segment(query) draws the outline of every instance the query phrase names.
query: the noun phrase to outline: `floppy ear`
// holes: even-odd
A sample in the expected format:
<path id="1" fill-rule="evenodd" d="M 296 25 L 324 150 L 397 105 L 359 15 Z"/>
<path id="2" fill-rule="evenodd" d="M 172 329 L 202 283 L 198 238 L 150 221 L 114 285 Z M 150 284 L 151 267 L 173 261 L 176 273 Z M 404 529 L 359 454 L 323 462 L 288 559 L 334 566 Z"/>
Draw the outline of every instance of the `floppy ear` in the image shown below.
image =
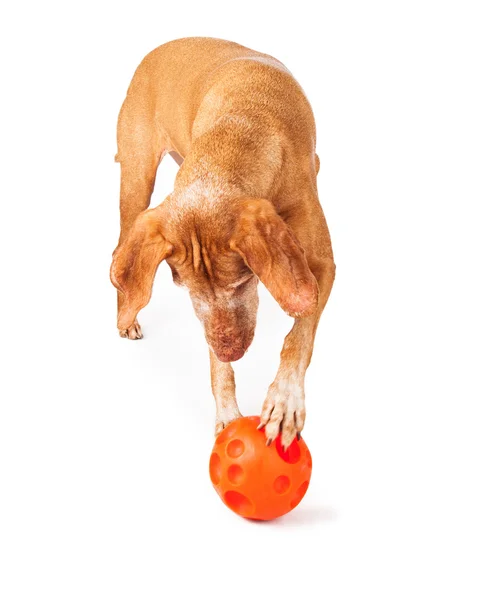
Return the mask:
<path id="1" fill-rule="evenodd" d="M 118 315 L 118 329 L 126 329 L 133 323 L 138 313 L 149 301 L 151 296 L 153 281 L 160 262 L 172 253 L 173 247 L 170 243 L 166 241 L 161 232 L 161 214 L 160 207 L 145 211 L 138 216 L 126 238 L 117 248 L 114 253 L 110 273 L 111 283 L 124 295 Z"/>
<path id="2" fill-rule="evenodd" d="M 263 199 L 251 199 L 243 204 L 230 245 L 231 249 L 239 253 L 252 271 L 256 274 L 283 309 L 291 316 L 306 316 L 313 313 L 317 305 L 319 293 L 317 282 L 307 263 L 303 249 L 290 228 L 276 212 L 271 202 Z"/>

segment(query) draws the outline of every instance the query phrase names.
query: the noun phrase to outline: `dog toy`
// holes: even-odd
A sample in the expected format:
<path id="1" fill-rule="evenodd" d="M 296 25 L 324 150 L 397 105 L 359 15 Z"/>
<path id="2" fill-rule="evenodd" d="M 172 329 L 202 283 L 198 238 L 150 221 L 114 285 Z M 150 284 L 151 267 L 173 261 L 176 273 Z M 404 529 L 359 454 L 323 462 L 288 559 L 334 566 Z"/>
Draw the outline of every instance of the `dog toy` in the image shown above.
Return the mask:
<path id="1" fill-rule="evenodd" d="M 286 514 L 298 505 L 307 491 L 311 476 L 312 466 L 311 454 L 303 439 L 293 441 L 287 450 L 282 448 L 280 435 L 271 446 L 266 445 L 265 431 L 257 429 L 261 419 L 255 416 L 239 418 L 228 425 L 216 439 L 210 458 L 209 469 L 210 477 L 215 489 L 225 504 L 240 516 L 257 520 L 271 520 Z"/>

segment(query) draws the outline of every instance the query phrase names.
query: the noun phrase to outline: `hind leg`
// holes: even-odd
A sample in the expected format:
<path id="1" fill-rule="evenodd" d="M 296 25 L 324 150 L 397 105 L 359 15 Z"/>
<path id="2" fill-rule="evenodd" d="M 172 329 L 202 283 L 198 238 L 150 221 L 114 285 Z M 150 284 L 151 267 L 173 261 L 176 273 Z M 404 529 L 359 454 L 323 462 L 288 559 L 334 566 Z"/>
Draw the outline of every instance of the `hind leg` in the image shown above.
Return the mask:
<path id="1" fill-rule="evenodd" d="M 155 183 L 157 169 L 162 159 L 167 152 L 166 143 L 162 140 L 143 103 L 137 100 L 137 96 L 128 96 L 121 110 L 118 123 L 118 152 L 116 160 L 121 164 L 120 209 L 120 219 L 121 229 L 118 246 L 122 244 L 139 214 L 148 208 Z M 120 336 L 130 339 L 139 339 L 143 336 L 137 320 L 127 330 L 119 330 Z M 120 310 L 123 300 L 123 295 L 118 291 L 118 310 Z"/>

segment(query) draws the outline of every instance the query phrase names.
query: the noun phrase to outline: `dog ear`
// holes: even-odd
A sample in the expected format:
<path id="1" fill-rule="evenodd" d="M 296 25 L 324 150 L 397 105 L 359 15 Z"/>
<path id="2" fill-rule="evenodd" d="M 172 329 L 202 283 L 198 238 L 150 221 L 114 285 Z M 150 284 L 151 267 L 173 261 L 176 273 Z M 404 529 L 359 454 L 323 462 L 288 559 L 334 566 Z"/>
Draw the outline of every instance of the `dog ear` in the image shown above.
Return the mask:
<path id="1" fill-rule="evenodd" d="M 239 253 L 247 265 L 259 278 L 283 309 L 291 316 L 306 316 L 313 313 L 318 303 L 319 291 L 317 282 L 307 263 L 303 249 L 291 229 L 276 212 L 271 202 L 263 199 L 250 199 L 243 203 L 230 244 L 231 249 Z"/>
<path id="2" fill-rule="evenodd" d="M 127 329 L 134 321 L 138 313 L 150 300 L 154 278 L 160 262 L 172 253 L 173 247 L 163 236 L 161 232 L 161 205 L 160 207 L 142 212 L 135 221 L 125 240 L 118 246 L 114 253 L 110 273 L 111 282 L 124 296 L 118 316 L 118 329 Z"/>

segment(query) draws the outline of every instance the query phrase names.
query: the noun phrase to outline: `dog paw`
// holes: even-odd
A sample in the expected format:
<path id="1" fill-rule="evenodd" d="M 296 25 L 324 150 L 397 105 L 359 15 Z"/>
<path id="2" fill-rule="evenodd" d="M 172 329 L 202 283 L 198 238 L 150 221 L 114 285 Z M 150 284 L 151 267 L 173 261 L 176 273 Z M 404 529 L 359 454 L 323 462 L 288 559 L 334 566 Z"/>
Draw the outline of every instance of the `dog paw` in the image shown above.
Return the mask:
<path id="1" fill-rule="evenodd" d="M 141 339 L 143 336 L 141 328 L 136 318 L 134 322 L 129 328 L 123 330 L 119 330 L 120 337 L 125 338 L 132 340 Z"/>
<path id="2" fill-rule="evenodd" d="M 237 419 L 243 417 L 236 405 L 235 407 L 229 407 L 222 409 L 217 412 L 215 423 L 215 438 L 233 421 Z"/>
<path id="3" fill-rule="evenodd" d="M 281 432 L 281 441 L 282 445 L 286 450 L 290 445 L 295 437 L 299 439 L 305 420 L 305 406 L 304 387 L 292 379 L 275 381 L 270 387 L 261 412 L 259 430 L 264 427 L 268 446 Z"/>

